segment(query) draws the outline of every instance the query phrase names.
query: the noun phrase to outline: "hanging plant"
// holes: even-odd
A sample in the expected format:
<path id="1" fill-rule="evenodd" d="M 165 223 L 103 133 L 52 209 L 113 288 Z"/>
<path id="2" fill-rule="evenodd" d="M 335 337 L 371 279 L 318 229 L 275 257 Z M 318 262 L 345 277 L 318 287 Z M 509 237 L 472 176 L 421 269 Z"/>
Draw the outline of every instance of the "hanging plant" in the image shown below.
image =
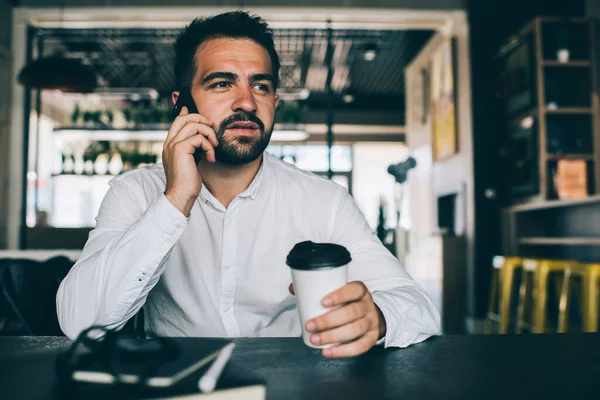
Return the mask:
<path id="1" fill-rule="evenodd" d="M 114 119 L 114 114 L 112 110 L 106 110 L 105 109 L 104 114 L 106 118 L 106 123 L 107 125 L 112 127 Z"/>
<path id="2" fill-rule="evenodd" d="M 132 111 L 130 108 L 126 108 L 121 111 L 124 119 L 125 119 L 126 123 L 127 126 L 130 127 L 132 122 Z"/>
<path id="3" fill-rule="evenodd" d="M 101 125 L 102 123 L 101 116 L 102 118 L 102 111 L 94 111 L 92 112 L 91 113 L 91 119 L 94 125 Z"/>
<path id="4" fill-rule="evenodd" d="M 77 126 L 79 124 L 79 120 L 81 116 L 81 110 L 79 106 L 79 104 L 76 104 L 74 109 L 71 115 L 71 119 L 72 123 L 73 126 Z"/>
<path id="5" fill-rule="evenodd" d="M 159 104 L 155 102 L 153 102 L 150 107 L 149 114 L 149 123 L 157 124 L 161 122 L 162 118 L 162 111 Z"/>
<path id="6" fill-rule="evenodd" d="M 82 113 L 82 117 L 84 125 L 89 126 L 93 120 L 92 112 L 90 111 L 85 111 Z"/>
<path id="7" fill-rule="evenodd" d="M 285 125 L 296 125 L 304 123 L 306 116 L 308 110 L 306 106 L 301 104 L 297 101 L 281 101 L 277 109 L 277 113 L 280 118 L 281 123 Z"/>

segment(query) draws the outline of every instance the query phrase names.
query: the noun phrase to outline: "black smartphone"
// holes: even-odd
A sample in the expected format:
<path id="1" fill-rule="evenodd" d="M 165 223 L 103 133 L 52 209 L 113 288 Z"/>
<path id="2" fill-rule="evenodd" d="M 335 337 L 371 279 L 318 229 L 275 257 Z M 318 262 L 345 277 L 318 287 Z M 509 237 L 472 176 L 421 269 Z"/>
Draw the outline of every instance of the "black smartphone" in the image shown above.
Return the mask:
<path id="1" fill-rule="evenodd" d="M 172 120 L 174 120 L 179 114 L 185 105 L 188 109 L 188 113 L 198 113 L 197 108 L 189 90 L 185 89 L 181 90 L 175 105 L 172 111 Z M 201 149 L 197 149 L 194 154 L 194 158 L 197 165 L 198 165 L 204 154 Z"/>

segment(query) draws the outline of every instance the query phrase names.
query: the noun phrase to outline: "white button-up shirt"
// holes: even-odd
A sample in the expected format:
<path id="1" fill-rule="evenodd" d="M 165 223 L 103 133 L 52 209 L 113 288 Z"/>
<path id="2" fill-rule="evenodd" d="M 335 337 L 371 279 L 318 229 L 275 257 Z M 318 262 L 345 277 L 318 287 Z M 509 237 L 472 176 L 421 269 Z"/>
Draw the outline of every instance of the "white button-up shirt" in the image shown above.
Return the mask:
<path id="1" fill-rule="evenodd" d="M 57 297 L 58 318 L 65 334 L 72 338 L 91 324 L 122 326 L 144 306 L 145 329 L 159 336 L 251 337 L 256 336 L 301 336 L 301 327 L 295 298 L 288 290 L 292 274 L 285 262 L 288 253 L 296 243 L 308 240 L 341 244 L 350 251 L 352 260 L 348 268 L 349 281 L 360 280 L 366 285 L 385 318 L 387 326 L 385 345 L 403 347 L 426 339 L 440 331 L 439 313 L 425 292 L 409 275 L 371 230 L 352 198 L 344 188 L 324 178 L 297 168 L 265 153 L 262 165 L 249 187 L 226 208 L 203 186 L 188 219 L 164 197 L 166 179 L 162 164 L 131 171 L 113 179 L 99 211 L 96 228 L 92 231 L 79 259 L 61 285 Z"/>

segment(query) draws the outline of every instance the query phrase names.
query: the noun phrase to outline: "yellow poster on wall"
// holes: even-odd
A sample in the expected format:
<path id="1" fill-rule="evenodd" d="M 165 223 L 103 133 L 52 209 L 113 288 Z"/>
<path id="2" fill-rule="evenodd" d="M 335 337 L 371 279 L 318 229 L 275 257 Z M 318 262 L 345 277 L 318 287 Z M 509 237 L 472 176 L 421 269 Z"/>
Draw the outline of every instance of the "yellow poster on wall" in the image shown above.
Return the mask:
<path id="1" fill-rule="evenodd" d="M 588 196 L 587 169 L 587 164 L 585 160 L 574 160 L 562 159 L 557 162 L 557 172 L 554 178 L 554 182 L 559 199 L 574 199 L 583 198 Z"/>
<path id="2" fill-rule="evenodd" d="M 432 56 L 431 63 L 430 87 L 431 89 L 431 118 L 432 126 L 433 158 L 437 161 L 446 159 L 457 153 L 458 149 L 457 141 L 456 120 L 455 90 L 453 56 L 453 42 L 449 38 L 437 50 Z"/>

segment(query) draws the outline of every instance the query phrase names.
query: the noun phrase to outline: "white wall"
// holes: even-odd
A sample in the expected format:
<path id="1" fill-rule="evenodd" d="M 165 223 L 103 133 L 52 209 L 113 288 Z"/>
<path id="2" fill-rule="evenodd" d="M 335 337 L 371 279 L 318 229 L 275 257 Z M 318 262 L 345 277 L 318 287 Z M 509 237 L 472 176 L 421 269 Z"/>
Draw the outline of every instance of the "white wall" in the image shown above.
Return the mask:
<path id="1" fill-rule="evenodd" d="M 391 228 L 395 227 L 397 222 L 395 199 L 395 178 L 387 172 L 388 166 L 405 160 L 408 156 L 408 149 L 403 143 L 358 143 L 353 146 L 353 196 L 372 229 L 376 229 L 378 222 L 380 197 L 384 197 L 386 205 L 386 227 Z"/>
<path id="2" fill-rule="evenodd" d="M 405 79 L 407 90 L 406 130 L 407 144 L 413 157 L 417 160 L 417 167 L 409 174 L 410 198 L 410 209 L 412 228 L 409 234 L 409 250 L 405 266 L 414 278 L 425 285 L 429 285 L 428 279 L 441 273 L 438 260 L 432 257 L 432 250 L 439 241 L 437 237 L 437 196 L 454 192 L 459 194 L 457 201 L 464 199 L 464 208 L 456 212 L 464 212 L 465 225 L 461 227 L 466 240 L 466 265 L 469 277 L 473 277 L 474 259 L 474 190 L 471 110 L 471 88 L 470 79 L 468 29 L 466 21 L 453 25 L 447 32 L 436 34 L 414 60 L 405 70 Z M 422 69 L 429 69 L 432 55 L 449 36 L 454 37 L 456 44 L 456 62 L 454 66 L 457 78 L 456 91 L 458 153 L 445 160 L 436 162 L 432 156 L 432 138 L 431 113 L 423 123 Z M 434 290 L 440 291 L 442 287 L 438 287 Z"/>

